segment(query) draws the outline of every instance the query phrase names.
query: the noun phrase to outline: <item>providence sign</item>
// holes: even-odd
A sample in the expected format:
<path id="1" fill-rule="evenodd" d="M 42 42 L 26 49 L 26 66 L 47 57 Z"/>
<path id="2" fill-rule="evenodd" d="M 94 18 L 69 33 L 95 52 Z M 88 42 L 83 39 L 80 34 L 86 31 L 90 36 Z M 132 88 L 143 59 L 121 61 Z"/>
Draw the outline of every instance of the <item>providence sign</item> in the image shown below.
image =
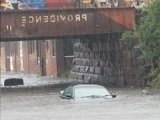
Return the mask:
<path id="1" fill-rule="evenodd" d="M 1 24 L 0 33 L 1 41 L 17 40 L 46 39 L 70 37 L 79 36 L 83 36 L 97 34 L 107 34 L 116 32 L 123 32 L 128 29 L 133 29 L 134 27 L 134 9 L 132 8 L 113 8 L 93 9 L 89 8 L 87 9 L 74 9 L 46 10 L 31 10 L 23 11 L 25 10 L 7 11 L 1 11 Z"/>

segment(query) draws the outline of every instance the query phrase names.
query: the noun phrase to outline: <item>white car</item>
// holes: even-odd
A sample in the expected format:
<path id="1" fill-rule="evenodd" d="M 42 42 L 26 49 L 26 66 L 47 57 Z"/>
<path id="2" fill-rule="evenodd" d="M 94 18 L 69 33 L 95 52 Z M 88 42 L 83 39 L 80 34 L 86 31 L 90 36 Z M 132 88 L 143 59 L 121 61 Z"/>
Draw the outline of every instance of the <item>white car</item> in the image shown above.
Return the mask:
<path id="1" fill-rule="evenodd" d="M 104 86 L 93 84 L 81 84 L 77 85 L 72 85 L 68 87 L 63 91 L 60 92 L 60 97 L 64 99 L 72 99 L 76 100 L 74 99 L 89 98 L 102 98 L 106 99 L 107 98 L 115 98 L 116 96 L 117 95 L 112 95 Z"/>

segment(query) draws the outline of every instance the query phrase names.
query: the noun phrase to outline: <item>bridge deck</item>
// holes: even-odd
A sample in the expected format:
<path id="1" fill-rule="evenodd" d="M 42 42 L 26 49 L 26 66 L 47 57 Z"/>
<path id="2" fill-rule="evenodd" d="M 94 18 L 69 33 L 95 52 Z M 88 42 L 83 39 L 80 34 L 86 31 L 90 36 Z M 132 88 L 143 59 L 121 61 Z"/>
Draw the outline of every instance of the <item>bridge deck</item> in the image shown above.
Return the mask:
<path id="1" fill-rule="evenodd" d="M 135 12 L 134 8 L 103 8 L 93 9 L 89 8 L 87 9 L 71 9 L 47 10 L 38 10 L 16 11 L 1 11 L 1 24 L 0 33 L 1 41 L 18 40 L 25 40 L 40 39 L 57 38 L 72 37 L 79 36 L 103 34 L 118 33 L 124 32 L 126 30 L 133 30 L 135 27 Z"/>

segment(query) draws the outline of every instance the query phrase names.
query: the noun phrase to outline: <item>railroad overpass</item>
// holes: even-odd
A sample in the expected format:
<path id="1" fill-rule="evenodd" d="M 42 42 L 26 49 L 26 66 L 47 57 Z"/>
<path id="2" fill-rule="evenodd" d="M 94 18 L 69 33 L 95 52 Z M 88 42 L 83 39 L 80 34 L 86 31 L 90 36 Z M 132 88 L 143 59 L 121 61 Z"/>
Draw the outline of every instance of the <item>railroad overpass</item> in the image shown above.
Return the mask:
<path id="1" fill-rule="evenodd" d="M 1 41 L 20 40 L 43 39 L 54 38 L 75 37 L 79 37 L 97 35 L 101 34 L 120 33 L 124 32 L 126 30 L 133 30 L 135 27 L 135 12 L 134 8 L 97 8 L 99 9 L 91 8 L 93 9 L 90 8 L 86 9 L 67 9 L 47 10 L 49 9 L 43 10 L 23 10 L 5 11 L 1 11 L 1 27 L 0 31 Z"/>
<path id="2" fill-rule="evenodd" d="M 55 9 L 33 10 L 23 10 L 5 11 L 1 11 L 1 27 L 0 32 L 1 42 L 16 41 L 26 41 L 37 40 L 56 39 L 58 43 L 62 39 L 75 39 L 74 49 L 74 53 L 73 66 L 70 77 L 74 79 L 86 81 L 92 83 L 98 83 L 110 85 L 134 85 L 136 84 L 141 85 L 143 84 L 136 81 L 137 77 L 137 65 L 133 62 L 134 56 L 128 51 L 125 48 L 120 41 L 121 34 L 125 31 L 135 29 L 135 8 L 83 8 L 79 9 Z M 56 59 L 56 68 L 57 74 L 64 70 L 62 63 L 64 64 L 63 60 L 62 51 L 59 49 L 63 46 L 56 46 L 56 54 L 59 55 Z M 54 71 L 55 67 L 52 62 L 54 61 L 52 56 L 47 57 L 44 64 L 48 71 Z M 31 70 L 36 68 L 34 65 L 39 63 L 41 61 L 37 60 L 31 64 Z M 28 62 L 27 58 L 23 59 L 27 62 Z M 45 47 L 43 45 L 43 50 Z M 33 56 L 30 57 L 33 59 Z"/>

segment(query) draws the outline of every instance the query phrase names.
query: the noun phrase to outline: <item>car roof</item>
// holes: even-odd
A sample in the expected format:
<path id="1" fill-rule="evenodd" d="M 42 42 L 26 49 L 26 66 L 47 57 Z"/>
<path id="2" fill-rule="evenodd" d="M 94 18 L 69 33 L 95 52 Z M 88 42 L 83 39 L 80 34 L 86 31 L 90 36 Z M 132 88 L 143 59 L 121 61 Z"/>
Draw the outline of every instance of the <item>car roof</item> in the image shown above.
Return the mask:
<path id="1" fill-rule="evenodd" d="M 85 88 L 83 87 L 88 88 L 105 88 L 103 86 L 95 84 L 79 84 L 72 86 L 75 88 Z"/>

